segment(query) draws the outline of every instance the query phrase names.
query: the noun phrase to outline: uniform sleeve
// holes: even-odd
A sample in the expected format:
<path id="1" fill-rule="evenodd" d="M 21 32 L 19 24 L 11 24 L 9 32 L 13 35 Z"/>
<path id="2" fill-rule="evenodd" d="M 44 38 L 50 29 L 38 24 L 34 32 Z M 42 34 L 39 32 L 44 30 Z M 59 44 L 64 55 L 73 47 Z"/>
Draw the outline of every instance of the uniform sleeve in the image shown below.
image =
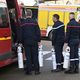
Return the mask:
<path id="1" fill-rule="evenodd" d="M 40 29 L 38 23 L 35 24 L 37 24 L 35 28 L 36 32 L 37 41 L 40 42 L 41 40 L 41 34 Z"/>
<path id="2" fill-rule="evenodd" d="M 80 40 L 80 23 L 79 25 L 79 42 Z"/>
<path id="3" fill-rule="evenodd" d="M 79 43 L 80 41 L 80 28 L 79 30 Z"/>
<path id="4" fill-rule="evenodd" d="M 56 40 L 56 31 L 54 29 L 52 32 L 52 44 L 53 46 Z"/>
<path id="5" fill-rule="evenodd" d="M 56 30 L 52 30 L 52 44 L 53 46 L 56 40 Z M 55 23 L 53 26 L 54 29 L 55 25 Z"/>
<path id="6" fill-rule="evenodd" d="M 67 27 L 65 39 L 65 43 L 68 43 L 69 42 L 70 34 L 70 30 L 69 25 L 68 23 Z"/>

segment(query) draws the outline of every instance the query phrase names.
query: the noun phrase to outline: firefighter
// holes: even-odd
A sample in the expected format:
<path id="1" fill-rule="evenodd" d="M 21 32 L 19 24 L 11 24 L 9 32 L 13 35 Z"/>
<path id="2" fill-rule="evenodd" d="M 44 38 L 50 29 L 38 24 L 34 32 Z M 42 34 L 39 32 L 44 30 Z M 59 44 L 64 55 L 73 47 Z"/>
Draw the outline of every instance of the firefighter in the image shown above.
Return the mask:
<path id="1" fill-rule="evenodd" d="M 67 25 L 66 39 L 66 44 L 65 45 L 70 47 L 70 64 L 69 69 L 64 72 L 66 73 L 70 73 L 71 74 L 75 73 L 79 73 L 79 62 L 78 49 L 80 37 L 80 27 L 78 21 L 77 23 L 75 19 L 75 15 L 72 11 L 69 16 L 70 21 L 69 22 Z"/>
<path id="2" fill-rule="evenodd" d="M 53 34 L 52 39 L 52 46 L 53 46 L 55 50 L 55 54 L 56 58 L 57 68 L 54 70 L 53 71 L 57 72 L 62 71 L 63 67 L 63 63 L 62 65 L 63 61 L 63 55 L 62 54 L 64 42 L 65 35 L 64 28 L 65 27 L 63 22 L 62 22 L 58 19 L 61 17 L 57 14 L 54 14 L 53 17 L 53 23 L 54 21 L 52 36 Z"/>
<path id="3" fill-rule="evenodd" d="M 32 72 L 32 65 L 34 65 L 35 75 L 41 74 L 40 73 L 39 67 L 38 54 L 38 46 L 40 45 L 41 37 L 40 30 L 38 24 L 36 20 L 32 19 L 32 12 L 29 8 L 26 12 L 26 17 L 21 19 L 21 30 L 20 28 L 21 34 L 19 33 L 21 36 L 22 37 L 19 37 L 21 44 L 22 42 L 25 50 L 25 55 L 27 60 L 26 61 L 26 70 L 25 70 L 27 75 L 30 75 Z"/>

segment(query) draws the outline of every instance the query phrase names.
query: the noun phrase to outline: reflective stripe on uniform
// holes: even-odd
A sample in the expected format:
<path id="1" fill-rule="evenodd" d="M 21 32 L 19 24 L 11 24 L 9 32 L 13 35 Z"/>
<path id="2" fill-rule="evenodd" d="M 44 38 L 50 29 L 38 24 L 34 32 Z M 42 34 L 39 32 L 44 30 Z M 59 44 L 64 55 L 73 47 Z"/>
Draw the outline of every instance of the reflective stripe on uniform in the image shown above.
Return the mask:
<path id="1" fill-rule="evenodd" d="M 62 65 L 63 63 L 64 62 L 60 63 L 55 64 L 57 65 Z"/>
<path id="2" fill-rule="evenodd" d="M 70 61 L 78 61 L 79 59 L 80 58 L 76 58 L 74 59 L 70 59 Z"/>
<path id="3" fill-rule="evenodd" d="M 80 26 L 67 26 L 67 28 L 80 28 Z"/>
<path id="4" fill-rule="evenodd" d="M 55 28 L 53 28 L 53 30 L 58 29 L 64 26 L 64 24 L 61 25 Z"/>
<path id="5" fill-rule="evenodd" d="M 38 25 L 34 23 L 23 23 L 25 24 L 21 24 L 21 26 L 30 25 L 36 25 L 34 26 Z"/>

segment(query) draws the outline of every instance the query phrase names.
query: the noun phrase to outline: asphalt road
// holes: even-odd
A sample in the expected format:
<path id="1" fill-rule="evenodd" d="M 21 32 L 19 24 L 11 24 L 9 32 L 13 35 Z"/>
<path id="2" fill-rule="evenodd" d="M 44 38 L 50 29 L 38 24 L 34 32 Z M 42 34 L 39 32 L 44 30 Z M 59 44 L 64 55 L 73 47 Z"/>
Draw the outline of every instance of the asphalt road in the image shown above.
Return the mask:
<path id="1" fill-rule="evenodd" d="M 42 42 L 44 55 L 44 65 L 41 69 L 41 74 L 39 75 L 34 75 L 34 71 L 33 74 L 29 76 L 24 74 L 24 70 L 19 70 L 18 67 L 17 63 L 15 63 L 6 67 L 0 69 L 0 80 L 80 80 L 80 74 L 75 74 L 71 75 L 67 74 L 64 74 L 64 72 L 55 73 L 51 73 L 52 68 L 51 55 L 50 50 L 51 52 L 52 45 L 51 47 L 51 43 L 52 42 L 48 41 L 43 40 Z"/>

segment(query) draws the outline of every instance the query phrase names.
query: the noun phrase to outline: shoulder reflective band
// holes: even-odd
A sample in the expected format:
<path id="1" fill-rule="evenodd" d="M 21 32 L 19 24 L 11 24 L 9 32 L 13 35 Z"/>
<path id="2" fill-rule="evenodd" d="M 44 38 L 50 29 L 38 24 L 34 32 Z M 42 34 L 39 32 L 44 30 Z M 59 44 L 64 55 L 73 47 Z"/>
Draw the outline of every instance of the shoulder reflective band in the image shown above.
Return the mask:
<path id="1" fill-rule="evenodd" d="M 53 28 L 53 30 L 58 29 L 64 26 L 64 24 L 61 25 L 55 28 Z"/>
<path id="2" fill-rule="evenodd" d="M 5 40 L 10 40 L 12 38 L 10 37 L 6 37 L 8 38 L 3 37 L 1 39 L 0 37 L 0 41 Z"/>

